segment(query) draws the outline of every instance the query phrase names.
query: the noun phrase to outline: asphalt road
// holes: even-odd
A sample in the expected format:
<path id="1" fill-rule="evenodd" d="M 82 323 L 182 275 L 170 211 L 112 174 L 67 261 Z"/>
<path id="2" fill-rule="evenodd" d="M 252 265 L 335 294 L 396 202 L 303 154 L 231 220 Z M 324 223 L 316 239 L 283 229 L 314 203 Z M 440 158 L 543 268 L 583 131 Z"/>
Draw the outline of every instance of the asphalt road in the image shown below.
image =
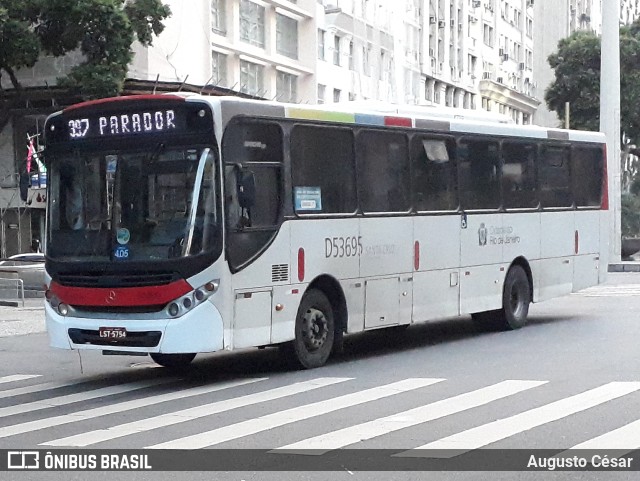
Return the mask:
<path id="1" fill-rule="evenodd" d="M 278 480 L 498 479 L 503 480 L 555 479 L 637 479 L 637 472 L 533 472 L 521 469 L 507 472 L 475 472 L 361 471 L 366 468 L 401 462 L 400 457 L 416 455 L 416 448 L 458 449 L 450 460 L 427 459 L 426 463 L 453 462 L 462 468 L 481 465 L 469 450 L 488 447 L 490 462 L 511 466 L 514 456 L 548 450 L 555 454 L 572 447 L 595 447 L 603 453 L 602 446 L 625 447 L 621 453 L 640 448 L 640 402 L 640 274 L 611 274 L 606 285 L 531 307 L 529 326 L 514 332 L 479 332 L 468 317 L 440 321 L 397 332 L 377 331 L 348 338 L 345 353 L 333 359 L 326 367 L 310 371 L 292 371 L 275 348 L 198 356 L 189 371 L 173 372 L 156 366 L 147 358 L 102 356 L 98 353 L 54 351 L 48 347 L 38 306 L 0 312 L 0 396 L 0 449 L 124 449 L 152 452 L 141 448 L 230 449 L 226 454 L 248 453 L 247 466 L 262 459 L 276 459 L 275 468 L 297 462 L 303 467 L 327 455 L 332 471 L 225 471 L 180 473 L 181 479 Z M 178 474 L 169 472 L 141 473 L 91 473 L 91 478 L 170 480 Z M 88 473 L 9 473 L 1 473 L 2 479 L 87 479 Z M 340 458 L 336 448 L 358 448 L 352 457 Z M 640 470 L 640 453 L 629 453 L 635 467 Z M 311 448 L 315 455 L 285 454 Z M 233 460 L 223 456 L 217 463 L 225 467 Z M 15 324 L 13 330 L 1 329 L 8 322 Z M 451 451 L 428 451 L 442 455 L 452 455 Z M 263 453 L 280 447 L 278 453 Z"/>

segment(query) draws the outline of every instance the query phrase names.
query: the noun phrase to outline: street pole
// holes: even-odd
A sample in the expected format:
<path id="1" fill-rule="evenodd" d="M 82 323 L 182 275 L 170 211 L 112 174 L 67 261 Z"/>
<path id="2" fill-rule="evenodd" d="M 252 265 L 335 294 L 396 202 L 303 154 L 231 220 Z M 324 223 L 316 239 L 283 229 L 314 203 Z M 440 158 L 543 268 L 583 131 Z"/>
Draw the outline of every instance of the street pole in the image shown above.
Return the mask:
<path id="1" fill-rule="evenodd" d="M 609 262 L 618 262 L 621 258 L 621 192 L 620 169 L 621 136 L 620 129 L 620 60 L 619 37 L 619 22 L 620 0 L 602 0 L 602 7 L 601 77 L 600 82 L 600 131 L 606 134 L 607 152 L 607 166 L 609 193 L 609 234 Z"/>

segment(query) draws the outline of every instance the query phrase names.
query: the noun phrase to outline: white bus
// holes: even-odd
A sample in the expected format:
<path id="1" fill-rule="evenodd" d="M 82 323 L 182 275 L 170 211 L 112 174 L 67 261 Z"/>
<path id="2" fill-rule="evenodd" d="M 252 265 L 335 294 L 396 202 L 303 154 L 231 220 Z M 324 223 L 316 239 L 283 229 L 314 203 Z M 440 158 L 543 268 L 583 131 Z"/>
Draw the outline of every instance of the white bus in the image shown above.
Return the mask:
<path id="1" fill-rule="evenodd" d="M 46 307 L 46 321 L 52 347 L 101 350 L 109 354 L 147 354 L 164 366 L 187 365 L 197 353 L 280 345 L 304 368 L 321 367 L 347 334 L 470 314 L 477 322 L 492 328 L 515 329 L 525 325 L 530 304 L 602 283 L 607 272 L 608 206 L 605 141 L 601 133 L 550 129 L 531 126 L 367 112 L 334 112 L 330 106 L 310 107 L 224 97 L 149 95 L 86 102 L 53 114 L 46 122 L 46 160 L 49 171 L 46 268 L 49 278 Z"/>

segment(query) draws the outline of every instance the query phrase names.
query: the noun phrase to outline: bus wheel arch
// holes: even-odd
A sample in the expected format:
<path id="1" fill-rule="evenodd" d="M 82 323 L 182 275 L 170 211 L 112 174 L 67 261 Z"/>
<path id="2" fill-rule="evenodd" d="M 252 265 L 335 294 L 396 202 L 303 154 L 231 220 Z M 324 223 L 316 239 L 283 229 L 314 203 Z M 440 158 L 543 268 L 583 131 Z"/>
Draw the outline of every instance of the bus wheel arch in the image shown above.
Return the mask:
<path id="1" fill-rule="evenodd" d="M 533 298 L 533 285 L 531 269 L 528 262 L 522 257 L 518 257 L 511 264 L 504 279 L 502 293 L 502 308 L 497 310 L 481 312 L 472 314 L 472 318 L 480 327 L 495 330 L 514 330 L 525 326 L 527 322 L 528 310 Z"/>
<path id="2" fill-rule="evenodd" d="M 319 367 L 325 364 L 330 355 L 338 349 L 341 349 L 343 333 L 346 327 L 346 303 L 344 295 L 337 281 L 329 276 L 321 276 L 310 283 L 302 297 L 296 316 L 294 341 L 289 342 L 286 351 L 298 366 L 307 369 Z"/>

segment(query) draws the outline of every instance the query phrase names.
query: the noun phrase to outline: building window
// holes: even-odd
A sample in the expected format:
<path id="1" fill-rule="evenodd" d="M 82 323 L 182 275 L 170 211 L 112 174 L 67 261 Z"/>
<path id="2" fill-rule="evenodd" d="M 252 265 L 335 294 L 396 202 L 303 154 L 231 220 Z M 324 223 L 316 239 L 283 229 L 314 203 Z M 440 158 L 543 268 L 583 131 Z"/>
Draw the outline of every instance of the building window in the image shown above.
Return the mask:
<path id="1" fill-rule="evenodd" d="M 317 104 L 324 104 L 325 102 L 325 86 L 321 84 L 318 84 L 317 91 Z"/>
<path id="2" fill-rule="evenodd" d="M 211 28 L 213 32 L 219 34 L 224 35 L 226 34 L 225 9 L 225 0 L 211 0 Z"/>
<path id="3" fill-rule="evenodd" d="M 353 41 L 350 41 L 349 46 L 349 69 L 351 70 L 355 70 L 354 59 L 354 45 Z"/>
<path id="4" fill-rule="evenodd" d="M 333 101 L 337 103 L 338 102 L 340 101 L 341 91 L 340 89 L 334 89 L 333 92 Z"/>
<path id="5" fill-rule="evenodd" d="M 334 65 L 340 65 L 340 43 L 341 39 L 338 35 L 334 36 L 334 46 L 333 61 Z"/>
<path id="6" fill-rule="evenodd" d="M 321 29 L 318 29 L 318 34 L 317 32 L 318 40 L 318 59 L 323 60 L 325 59 L 325 31 Z"/>
<path id="7" fill-rule="evenodd" d="M 278 71 L 276 79 L 276 100 L 283 102 L 295 103 L 297 100 L 297 76 Z"/>
<path id="8" fill-rule="evenodd" d="M 222 86 L 226 85 L 227 76 L 226 73 L 227 56 L 221 53 L 212 50 L 212 76 L 211 83 L 214 85 L 218 85 Z"/>
<path id="9" fill-rule="evenodd" d="M 277 14 L 276 21 L 276 49 L 278 53 L 291 58 L 296 59 L 298 58 L 298 24 L 296 20 L 280 14 Z"/>
<path id="10" fill-rule="evenodd" d="M 366 47 L 363 47 L 363 74 L 366 76 L 371 76 L 371 69 L 370 58 L 371 48 L 368 44 Z"/>
<path id="11" fill-rule="evenodd" d="M 260 96 L 264 94 L 264 67 L 260 65 L 245 61 L 240 61 L 240 91 L 251 95 Z"/>
<path id="12" fill-rule="evenodd" d="M 240 0 L 240 39 L 252 45 L 264 47 L 265 43 L 265 8 L 248 0 Z"/>

